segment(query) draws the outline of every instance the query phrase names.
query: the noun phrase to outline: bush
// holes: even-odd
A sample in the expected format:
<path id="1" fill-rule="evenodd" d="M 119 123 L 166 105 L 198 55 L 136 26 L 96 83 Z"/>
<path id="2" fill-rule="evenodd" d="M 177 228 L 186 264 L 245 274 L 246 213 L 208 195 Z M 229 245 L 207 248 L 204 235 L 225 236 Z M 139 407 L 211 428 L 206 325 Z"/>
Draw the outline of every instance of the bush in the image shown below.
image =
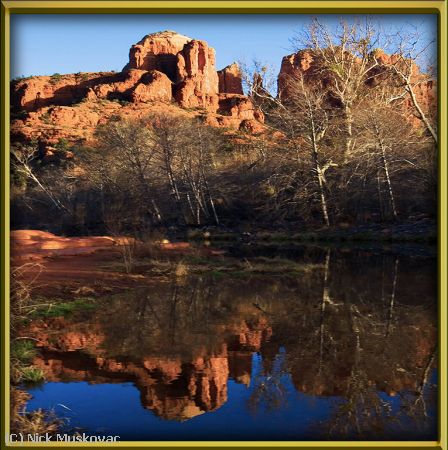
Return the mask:
<path id="1" fill-rule="evenodd" d="M 55 146 L 56 149 L 58 150 L 65 151 L 69 149 L 70 145 L 66 138 L 60 138 L 58 142 Z"/>
<path id="2" fill-rule="evenodd" d="M 51 113 L 50 115 L 49 111 L 47 111 L 41 115 L 40 118 L 41 121 L 46 124 L 51 124 Z"/>
<path id="3" fill-rule="evenodd" d="M 89 78 L 88 74 L 86 73 L 79 72 L 75 75 L 81 80 L 79 81 L 87 81 Z"/>
<path id="4" fill-rule="evenodd" d="M 54 73 L 50 78 L 50 82 L 51 84 L 55 84 L 61 81 L 63 77 L 62 75 L 58 73 Z"/>
<path id="5" fill-rule="evenodd" d="M 38 383 L 44 380 L 45 378 L 42 369 L 31 366 L 27 367 L 25 367 L 21 369 L 21 378 L 20 376 L 21 381 L 28 383 Z"/>
<path id="6" fill-rule="evenodd" d="M 27 118 L 28 116 L 28 112 L 24 110 L 21 110 L 17 111 L 12 111 L 10 115 L 11 121 L 18 120 L 23 120 Z"/>
<path id="7" fill-rule="evenodd" d="M 26 364 L 32 361 L 36 354 L 36 350 L 33 342 L 29 340 L 16 340 L 11 343 L 11 351 L 10 355 L 11 359 L 17 360 L 19 363 Z"/>
<path id="8" fill-rule="evenodd" d="M 41 307 L 35 311 L 30 315 L 33 317 L 66 317 L 82 311 L 90 311 L 96 308 L 96 304 L 95 304 L 93 299 L 89 297 L 84 298 L 79 298 L 74 300 L 70 302 L 50 303 L 50 306 Z"/>

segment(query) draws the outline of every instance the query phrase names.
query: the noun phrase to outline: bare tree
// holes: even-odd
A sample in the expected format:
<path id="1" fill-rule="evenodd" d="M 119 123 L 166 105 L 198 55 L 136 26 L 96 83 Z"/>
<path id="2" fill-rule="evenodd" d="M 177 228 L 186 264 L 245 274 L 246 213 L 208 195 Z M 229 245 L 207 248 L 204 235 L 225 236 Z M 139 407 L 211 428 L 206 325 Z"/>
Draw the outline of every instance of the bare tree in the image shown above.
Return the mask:
<path id="1" fill-rule="evenodd" d="M 99 128 L 96 134 L 98 141 L 99 151 L 89 159 L 86 173 L 90 176 L 91 166 L 95 167 L 92 175 L 96 177 L 96 181 L 103 189 L 105 185 L 111 190 L 121 192 L 123 200 L 124 219 L 133 219 L 127 215 L 132 214 L 132 203 L 144 225 L 145 224 L 151 225 L 161 221 L 162 217 L 155 188 L 154 169 L 156 150 L 155 136 L 145 120 L 124 120 L 122 121 L 111 121 L 103 127 Z"/>
<path id="2" fill-rule="evenodd" d="M 319 87 L 313 87 L 306 84 L 302 73 L 298 73 L 296 76 L 290 77 L 287 81 L 289 96 L 285 99 L 279 99 L 275 101 L 277 108 L 272 114 L 272 118 L 279 128 L 285 133 L 296 150 L 298 162 L 301 158 L 299 153 L 309 152 L 312 164 L 311 169 L 317 185 L 322 218 L 325 225 L 329 226 L 330 222 L 326 192 L 326 173 L 328 169 L 336 165 L 331 159 L 323 160 L 321 151 L 322 143 L 330 125 L 326 97 L 327 92 Z"/>
<path id="3" fill-rule="evenodd" d="M 215 224 L 220 224 L 214 198 L 214 193 L 210 181 L 210 173 L 214 167 L 213 154 L 219 146 L 220 137 L 218 132 L 196 121 L 180 117 L 165 115 L 155 115 L 149 118 L 155 136 L 156 148 L 158 153 L 159 169 L 168 182 L 171 190 L 171 195 L 175 202 L 176 206 L 183 214 L 183 219 L 187 222 L 187 211 L 196 224 L 200 225 L 203 219 L 207 220 L 212 218 Z"/>
<path id="4" fill-rule="evenodd" d="M 93 184 L 100 194 L 102 214 L 104 222 L 119 228 L 123 233 L 124 227 L 110 221 L 121 221 L 129 229 L 139 227 L 156 226 L 171 220 L 174 214 L 184 224 L 194 223 L 199 225 L 210 220 L 219 225 L 219 219 L 215 201 L 216 192 L 211 180 L 214 169 L 214 154 L 220 148 L 220 133 L 197 121 L 184 117 L 167 114 L 153 114 L 140 120 L 112 121 L 97 131 L 98 150 L 89 155 L 84 164 L 86 178 Z M 109 203 L 106 198 L 114 200 Z"/>
<path id="5" fill-rule="evenodd" d="M 313 69 L 309 75 L 324 81 L 334 105 L 342 111 L 342 121 L 345 137 L 344 155 L 346 160 L 352 151 L 355 144 L 353 133 L 353 127 L 354 117 L 353 110 L 358 102 L 367 94 L 366 82 L 372 75 L 372 69 L 379 64 L 372 56 L 372 52 L 379 44 L 379 31 L 368 18 L 364 20 L 356 20 L 351 23 L 345 20 L 341 20 L 339 26 L 334 30 L 315 19 L 305 32 L 295 37 L 292 42 L 297 48 L 309 52 L 313 62 Z"/>
<path id="6" fill-rule="evenodd" d="M 37 174 L 32 164 L 38 160 L 38 149 L 32 145 L 19 148 L 12 148 L 11 153 L 11 162 L 12 166 L 16 172 L 24 176 L 26 180 L 31 180 L 47 197 L 56 208 L 62 211 L 70 212 L 68 208 L 64 205 L 58 197 L 53 191 Z"/>
<path id="7" fill-rule="evenodd" d="M 397 102 L 404 99 L 407 99 L 415 115 L 422 123 L 436 144 L 438 143 L 436 120 L 436 95 L 432 95 L 434 104 L 425 107 L 422 97 L 418 92 L 423 86 L 432 91 L 435 82 L 434 78 L 430 72 L 422 72 L 418 66 L 418 62 L 429 57 L 429 52 L 434 46 L 434 40 L 424 44 L 418 31 L 403 36 L 400 32 L 393 37 L 397 44 L 397 50 L 389 57 L 383 58 L 380 60 L 382 68 L 388 69 L 395 79 L 393 92 L 390 94 L 389 102 Z"/>

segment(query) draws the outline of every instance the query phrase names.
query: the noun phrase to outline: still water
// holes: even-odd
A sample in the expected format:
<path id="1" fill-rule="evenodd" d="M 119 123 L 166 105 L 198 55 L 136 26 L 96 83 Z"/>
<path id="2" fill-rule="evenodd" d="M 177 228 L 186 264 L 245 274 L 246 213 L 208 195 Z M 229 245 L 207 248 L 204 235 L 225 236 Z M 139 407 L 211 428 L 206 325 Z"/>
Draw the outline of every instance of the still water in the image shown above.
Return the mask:
<path id="1" fill-rule="evenodd" d="M 347 248 L 298 247 L 281 249 L 251 247 L 227 249 L 240 257 L 260 256 L 288 259 L 296 264 L 294 273 L 227 276 L 195 276 L 178 278 L 103 298 L 95 312 L 81 313 L 68 318 L 53 318 L 34 325 L 34 332 L 43 343 L 42 352 L 34 363 L 44 370 L 47 382 L 27 389 L 33 396 L 27 409 L 47 408 L 67 419 L 67 428 L 97 435 L 119 435 L 121 440 L 390 440 L 437 440 L 437 307 L 435 250 L 430 248 L 353 249 Z"/>

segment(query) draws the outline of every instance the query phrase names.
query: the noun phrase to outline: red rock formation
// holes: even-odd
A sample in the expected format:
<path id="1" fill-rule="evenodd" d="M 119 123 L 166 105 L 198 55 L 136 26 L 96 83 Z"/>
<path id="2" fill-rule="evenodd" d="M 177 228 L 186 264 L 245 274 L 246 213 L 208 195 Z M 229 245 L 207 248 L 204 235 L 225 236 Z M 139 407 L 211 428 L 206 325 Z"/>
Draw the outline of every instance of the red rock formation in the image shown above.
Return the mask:
<path id="1" fill-rule="evenodd" d="M 243 120 L 257 120 L 261 122 L 264 122 L 264 117 L 261 111 L 257 110 L 254 106 L 252 102 L 247 96 L 236 94 L 219 94 L 219 111 L 222 115 L 229 116 Z"/>
<path id="2" fill-rule="evenodd" d="M 54 82 L 54 77 L 41 76 L 19 81 L 12 84 L 12 104 L 16 110 L 35 111 L 51 105 L 62 105 L 66 106 L 78 103 L 82 100 L 93 101 L 100 99 L 114 99 L 142 101 L 171 101 L 171 83 L 167 76 L 160 72 L 139 70 L 130 70 L 122 73 L 91 73 L 59 76 Z M 143 100 L 139 100 L 140 95 L 133 96 L 133 92 L 137 89 L 139 93 L 146 92 Z"/>
<path id="3" fill-rule="evenodd" d="M 300 74 L 304 75 L 306 79 L 312 79 L 316 68 L 314 64 L 315 60 L 311 51 L 307 50 L 301 50 L 301 51 L 283 57 L 280 70 L 278 77 L 278 94 L 280 98 L 288 98 L 291 94 L 289 86 L 292 80 Z"/>
<path id="4" fill-rule="evenodd" d="M 48 146 L 52 147 L 63 138 L 72 143 L 83 143 L 87 145 L 94 145 L 93 135 L 97 125 L 104 124 L 113 117 L 141 119 L 153 112 L 161 112 L 190 117 L 194 117 L 194 112 L 184 110 L 172 104 L 165 102 L 155 102 L 121 103 L 117 101 L 108 101 L 100 99 L 96 101 L 87 101 L 68 107 L 52 106 L 42 108 L 34 112 L 30 112 L 26 118 L 14 120 L 11 125 L 11 142 L 27 142 L 38 139 L 43 155 L 47 155 Z M 69 117 L 61 114 L 61 108 L 71 111 L 74 121 L 70 123 Z M 141 93 L 138 87 L 136 96 Z"/>
<path id="5" fill-rule="evenodd" d="M 73 237 L 67 238 L 54 235 L 54 234 L 37 230 L 15 230 L 10 232 L 10 242 L 12 253 L 12 259 L 13 265 L 15 265 L 29 261 L 34 261 L 56 255 L 65 256 L 72 255 L 89 254 L 116 246 L 125 239 L 127 240 L 132 238 L 102 236 L 86 237 L 81 238 L 77 237 Z"/>
<path id="6" fill-rule="evenodd" d="M 288 99 L 291 95 L 291 83 L 298 75 L 303 75 L 305 82 L 315 84 L 320 82 L 324 87 L 332 82 L 324 76 L 320 70 L 320 65 L 319 58 L 315 56 L 311 50 L 301 50 L 300 52 L 285 56 L 282 60 L 281 68 L 278 77 L 278 94 L 280 98 Z M 375 87 L 381 82 L 387 82 L 388 86 L 394 86 L 398 89 L 403 89 L 403 80 L 389 69 L 393 66 L 396 65 L 405 71 L 407 71 L 400 57 L 396 55 L 389 55 L 380 50 L 372 54 L 372 67 L 367 73 L 365 79 L 365 84 L 370 87 Z M 414 91 L 418 102 L 423 111 L 427 114 L 436 111 L 437 94 L 435 82 L 420 72 L 418 65 L 413 63 L 411 67 L 411 82 L 414 87 Z M 411 100 L 408 95 L 403 105 L 408 114 L 409 120 L 416 126 L 421 125 L 421 121 L 415 116 L 415 108 Z"/>
<path id="7" fill-rule="evenodd" d="M 422 73 L 416 63 L 409 61 L 405 61 L 398 55 L 389 55 L 380 49 L 371 54 L 371 57 L 378 64 L 369 71 L 366 83 L 370 86 L 375 86 L 382 82 L 386 82 L 389 86 L 397 88 L 401 93 L 404 87 L 402 78 L 391 69 L 395 66 L 400 71 L 407 75 L 410 69 L 411 78 L 410 81 L 419 106 L 426 115 L 433 118 L 437 112 L 437 83 L 426 74 Z M 406 96 L 403 105 L 404 109 L 408 114 L 408 120 L 416 127 L 421 126 L 421 120 L 416 113 L 415 108 L 410 96 Z"/>
<path id="8" fill-rule="evenodd" d="M 183 50 L 177 54 L 177 76 L 178 84 L 175 95 L 176 99 L 180 106 L 188 108 L 195 107 L 201 107 L 216 111 L 217 103 L 217 95 L 219 91 L 218 87 L 219 83 L 215 65 L 215 52 L 205 41 L 192 40 L 186 44 Z"/>
<path id="9" fill-rule="evenodd" d="M 56 155 L 54 147 L 62 138 L 72 143 L 91 144 L 96 126 L 106 122 L 112 117 L 141 118 L 153 111 L 171 111 L 176 114 L 189 114 L 192 118 L 205 108 L 211 116 L 206 117 L 206 123 L 234 129 L 241 128 L 249 132 L 261 132 L 262 128 L 257 122 L 263 122 L 262 114 L 256 111 L 248 98 L 242 95 L 241 80 L 238 67 L 234 64 L 217 73 L 215 65 L 215 52 L 206 42 L 192 39 L 171 31 L 166 31 L 147 35 L 130 49 L 129 62 L 121 73 L 107 72 L 33 77 L 11 83 L 11 96 L 13 108 L 11 130 L 12 142 L 17 141 L 27 142 L 33 139 L 38 139 L 42 156 Z M 174 98 L 180 107 L 169 104 Z M 219 93 L 219 76 L 223 92 Z"/>
<path id="10" fill-rule="evenodd" d="M 220 126 L 232 129 L 238 129 L 260 133 L 265 129 L 262 125 L 264 121 L 264 116 L 262 112 L 254 107 L 254 105 L 250 99 L 246 96 L 238 94 L 218 94 L 219 104 L 218 115 L 207 119 L 208 123 L 213 126 L 214 125 L 213 121 L 216 121 L 218 126 Z"/>
<path id="11" fill-rule="evenodd" d="M 179 34 L 173 31 L 164 31 L 147 35 L 140 41 L 131 47 L 129 57 L 129 63 L 124 67 L 124 71 L 129 69 L 152 70 L 156 70 L 166 74 L 173 82 L 177 81 L 177 54 L 182 51 L 185 45 L 193 39 Z"/>
<path id="12" fill-rule="evenodd" d="M 218 71 L 219 83 L 219 92 L 224 93 L 243 94 L 242 81 L 241 71 L 236 63 L 233 63 Z"/>
<path id="13" fill-rule="evenodd" d="M 114 98 L 121 99 L 125 99 L 126 95 L 122 95 L 133 89 L 140 81 L 146 72 L 141 70 L 129 70 L 129 71 L 120 73 L 119 75 L 109 83 L 103 83 L 95 85 L 92 89 L 97 99 L 110 99 Z"/>
<path id="14" fill-rule="evenodd" d="M 265 130 L 265 128 L 260 121 L 256 120 L 246 120 L 248 119 L 241 121 L 239 128 L 239 130 L 255 135 L 262 134 Z"/>
<path id="15" fill-rule="evenodd" d="M 163 73 L 156 71 L 150 71 L 145 73 L 141 79 L 139 84 L 136 85 L 131 94 L 131 100 L 136 103 L 156 101 L 169 102 L 172 98 L 172 83 L 168 77 L 168 76 Z"/>
<path id="16" fill-rule="evenodd" d="M 70 105 L 78 102 L 84 98 L 91 87 L 105 83 L 112 83 L 118 81 L 121 75 L 113 72 L 102 72 L 98 73 L 83 73 L 63 75 L 43 76 L 30 77 L 20 80 L 11 82 L 11 104 L 16 111 L 33 111 L 49 105 Z"/>

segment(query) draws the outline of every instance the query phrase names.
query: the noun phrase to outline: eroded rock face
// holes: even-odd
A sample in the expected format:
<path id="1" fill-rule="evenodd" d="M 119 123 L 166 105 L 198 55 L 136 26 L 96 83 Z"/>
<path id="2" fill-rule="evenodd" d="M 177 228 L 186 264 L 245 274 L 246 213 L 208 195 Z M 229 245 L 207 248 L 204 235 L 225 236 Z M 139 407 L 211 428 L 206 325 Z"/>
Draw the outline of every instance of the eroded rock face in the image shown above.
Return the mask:
<path id="1" fill-rule="evenodd" d="M 246 96 L 238 94 L 219 94 L 218 113 L 220 114 L 215 118 L 220 126 L 233 129 L 243 129 L 247 131 L 254 129 L 257 133 L 263 130 L 264 116 L 262 112 L 256 108 L 254 106 L 251 100 Z M 257 125 L 253 124 L 257 121 Z"/>
<path id="2" fill-rule="evenodd" d="M 240 71 L 235 63 L 217 73 L 215 51 L 205 41 L 195 40 L 172 31 L 165 31 L 147 35 L 130 49 L 129 61 L 122 72 L 79 73 L 66 75 L 40 76 L 16 81 L 11 84 L 12 114 L 12 141 L 26 142 L 37 138 L 43 155 L 50 154 L 49 149 L 63 139 L 73 143 L 90 143 L 96 127 L 115 116 L 127 118 L 141 118 L 153 111 L 162 112 L 172 111 L 177 114 L 189 114 L 193 117 L 206 111 L 205 123 L 215 126 L 258 131 L 262 130 L 263 115 L 255 110 L 250 100 L 243 95 Z M 174 99 L 178 107 L 171 104 Z"/>
<path id="3" fill-rule="evenodd" d="M 285 56 L 282 60 L 281 68 L 278 77 L 278 94 L 281 99 L 289 99 L 293 93 L 294 80 L 302 75 L 305 83 L 321 84 L 323 88 L 328 86 L 333 82 L 321 71 L 322 65 L 318 57 L 310 50 L 302 50 L 296 53 Z M 364 81 L 365 85 L 372 88 L 383 82 L 400 90 L 403 85 L 403 80 L 389 69 L 394 65 L 407 71 L 403 66 L 401 58 L 396 55 L 389 55 L 382 50 L 371 53 L 371 68 L 366 73 Z M 437 101 L 436 83 L 421 72 L 416 63 L 411 65 L 411 82 L 414 86 L 414 90 L 418 103 L 426 114 L 436 110 L 435 106 Z M 408 115 L 410 122 L 417 126 L 421 123 L 419 119 L 415 117 L 414 107 L 409 96 L 403 104 L 403 106 Z M 336 101 L 333 106 L 338 106 Z"/>
<path id="4" fill-rule="evenodd" d="M 185 107 L 202 107 L 213 110 L 217 107 L 216 97 L 219 91 L 218 87 L 219 83 L 218 76 L 215 65 L 215 51 L 204 41 L 193 40 L 186 44 L 183 50 L 177 56 L 177 77 L 179 84 L 176 90 L 176 99 L 180 106 Z"/>
<path id="5" fill-rule="evenodd" d="M 140 80 L 139 84 L 135 86 L 131 94 L 131 99 L 134 103 L 155 101 L 170 102 L 172 98 L 172 83 L 166 74 L 154 70 L 146 72 Z"/>
<path id="6" fill-rule="evenodd" d="M 311 51 L 306 50 L 302 50 L 296 53 L 284 56 L 282 60 L 280 71 L 278 77 L 278 94 L 280 98 L 288 98 L 291 94 L 291 81 L 299 75 L 304 75 L 305 79 L 309 78 L 315 68 L 314 64 L 315 60 Z"/>
<path id="7" fill-rule="evenodd" d="M 219 93 L 243 94 L 242 81 L 241 71 L 236 63 L 234 63 L 218 71 L 219 83 Z"/>
<path id="8" fill-rule="evenodd" d="M 112 72 L 101 72 L 97 73 L 83 73 L 63 75 L 43 76 L 32 77 L 11 82 L 11 104 L 16 111 L 34 111 L 40 108 L 51 105 L 70 105 L 78 102 L 87 96 L 88 91 L 93 87 L 97 85 L 115 83 L 119 81 L 121 74 Z"/>
<path id="9" fill-rule="evenodd" d="M 417 64 L 413 63 L 410 67 L 411 71 L 411 82 L 414 87 L 413 89 L 417 100 L 424 113 L 430 116 L 436 114 L 437 96 L 437 83 L 421 72 Z M 372 84 L 378 83 L 387 77 L 387 68 L 395 64 L 399 69 L 410 70 L 403 68 L 403 62 L 395 55 L 389 55 L 381 51 L 374 54 L 375 58 L 379 65 L 371 71 L 375 74 Z M 416 126 L 420 123 L 420 119 L 416 117 L 413 104 L 411 99 L 407 96 L 404 106 L 409 113 L 409 120 Z M 397 76 L 389 76 L 386 81 L 390 84 L 393 83 L 397 86 L 402 86 L 402 79 Z"/>
<path id="10" fill-rule="evenodd" d="M 140 82 L 142 78 L 146 73 L 144 70 L 130 70 L 120 73 L 111 83 L 103 83 L 95 85 L 92 89 L 97 99 L 129 99 L 129 92 L 135 88 Z"/>
<path id="11" fill-rule="evenodd" d="M 256 109 L 253 104 L 249 98 L 243 95 L 237 94 L 220 94 L 219 99 L 219 112 L 225 115 L 230 115 L 231 117 L 248 120 L 255 119 L 263 121 L 263 117 L 261 112 Z"/>
<path id="12" fill-rule="evenodd" d="M 177 54 L 182 51 L 185 45 L 193 39 L 182 35 L 173 31 L 163 31 L 161 32 L 153 33 L 146 36 L 136 44 L 131 47 L 129 55 L 129 63 L 125 66 L 123 70 L 134 69 L 147 70 L 145 71 L 156 70 L 166 74 L 173 82 L 176 82 L 177 72 Z"/>
<path id="13" fill-rule="evenodd" d="M 184 110 L 174 104 L 163 102 L 144 101 L 134 102 L 123 102 L 98 99 L 86 101 L 70 106 L 48 106 L 29 113 L 25 118 L 14 120 L 11 124 L 11 142 L 29 142 L 33 140 L 37 141 L 43 157 L 47 155 L 47 147 L 52 147 L 59 143 L 61 139 L 65 139 L 68 143 L 87 145 L 95 145 L 94 133 L 97 126 L 107 123 L 110 119 L 141 119 L 155 112 L 170 114 L 193 118 L 194 112 Z M 139 91 L 144 87 L 136 89 L 135 96 L 143 95 L 147 98 L 151 93 Z M 151 88 L 146 85 L 145 90 Z"/>
<path id="14" fill-rule="evenodd" d="M 171 101 L 171 82 L 166 74 L 152 70 L 148 71 L 136 69 L 131 69 L 125 72 L 115 73 L 92 73 L 82 74 L 85 79 L 81 79 L 79 75 L 65 75 L 55 81 L 53 77 L 34 77 L 28 80 L 20 81 L 12 85 L 12 103 L 17 110 L 35 111 L 51 105 L 68 106 L 84 101 L 95 101 L 100 99 L 134 101 Z M 137 95 L 133 94 L 137 89 Z"/>

